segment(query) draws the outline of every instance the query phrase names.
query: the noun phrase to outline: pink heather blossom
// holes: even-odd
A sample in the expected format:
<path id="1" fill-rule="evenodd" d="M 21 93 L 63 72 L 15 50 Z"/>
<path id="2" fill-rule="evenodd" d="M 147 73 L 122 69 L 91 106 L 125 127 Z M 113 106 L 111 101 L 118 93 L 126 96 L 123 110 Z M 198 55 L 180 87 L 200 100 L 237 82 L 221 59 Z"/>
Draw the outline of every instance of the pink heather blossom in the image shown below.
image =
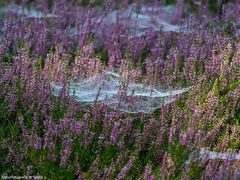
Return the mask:
<path id="1" fill-rule="evenodd" d="M 134 162 L 136 158 L 133 156 L 131 157 L 130 157 L 129 161 L 127 163 L 121 170 L 117 177 L 117 179 L 123 179 L 126 174 L 131 168 L 132 167 Z"/>

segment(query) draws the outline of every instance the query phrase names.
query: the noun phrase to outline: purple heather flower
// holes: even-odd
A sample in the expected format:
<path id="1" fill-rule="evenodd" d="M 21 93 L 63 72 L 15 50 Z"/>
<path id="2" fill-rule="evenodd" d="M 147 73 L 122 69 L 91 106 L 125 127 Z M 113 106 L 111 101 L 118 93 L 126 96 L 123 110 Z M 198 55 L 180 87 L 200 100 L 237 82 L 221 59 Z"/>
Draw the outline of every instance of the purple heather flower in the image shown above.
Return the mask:
<path id="1" fill-rule="evenodd" d="M 182 145 L 186 145 L 187 143 L 187 141 L 188 137 L 186 133 L 181 133 L 179 139 L 180 137 L 180 142 Z"/>
<path id="2" fill-rule="evenodd" d="M 41 138 L 37 137 L 36 138 L 34 145 L 34 148 L 36 151 L 40 149 L 41 149 Z"/>
<path id="3" fill-rule="evenodd" d="M 111 135 L 110 137 L 112 142 L 115 142 L 118 136 L 120 128 L 119 130 L 119 128 L 120 124 L 117 122 L 115 122 L 112 130 Z"/>
<path id="4" fill-rule="evenodd" d="M 151 165 L 147 165 L 145 168 L 144 177 L 145 180 L 154 180 L 155 179 L 153 175 L 152 174 L 152 169 Z"/>
<path id="5" fill-rule="evenodd" d="M 134 162 L 136 158 L 133 156 L 132 155 L 129 159 L 129 161 L 127 163 L 121 170 L 117 177 L 117 179 L 123 179 L 126 174 L 131 168 L 132 167 Z"/>
<path id="6" fill-rule="evenodd" d="M 70 136 L 64 136 L 64 138 L 62 144 L 61 159 L 61 165 L 64 166 L 66 165 L 68 158 L 70 155 L 72 148 L 72 140 Z"/>

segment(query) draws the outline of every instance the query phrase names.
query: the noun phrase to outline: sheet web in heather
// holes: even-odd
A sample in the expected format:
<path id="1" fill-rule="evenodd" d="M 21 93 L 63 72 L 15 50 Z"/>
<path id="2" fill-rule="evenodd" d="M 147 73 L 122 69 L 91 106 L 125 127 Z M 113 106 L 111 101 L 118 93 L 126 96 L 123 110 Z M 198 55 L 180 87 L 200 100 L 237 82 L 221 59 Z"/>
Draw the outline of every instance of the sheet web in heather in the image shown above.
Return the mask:
<path id="1" fill-rule="evenodd" d="M 68 87 L 68 95 L 74 97 L 77 101 L 87 103 L 101 102 L 109 106 L 109 107 L 130 113 L 139 113 L 141 112 L 149 114 L 153 112 L 157 109 L 164 105 L 169 103 L 175 100 L 175 96 L 185 92 L 190 88 L 184 88 L 176 90 L 168 91 L 159 90 L 147 85 L 138 83 L 133 83 L 127 82 L 122 79 L 119 74 L 109 71 L 107 71 L 101 75 L 96 75 L 83 80 L 77 83 L 71 83 Z M 59 96 L 61 91 L 63 87 L 62 85 L 52 83 L 51 86 L 53 90 L 53 95 Z"/>

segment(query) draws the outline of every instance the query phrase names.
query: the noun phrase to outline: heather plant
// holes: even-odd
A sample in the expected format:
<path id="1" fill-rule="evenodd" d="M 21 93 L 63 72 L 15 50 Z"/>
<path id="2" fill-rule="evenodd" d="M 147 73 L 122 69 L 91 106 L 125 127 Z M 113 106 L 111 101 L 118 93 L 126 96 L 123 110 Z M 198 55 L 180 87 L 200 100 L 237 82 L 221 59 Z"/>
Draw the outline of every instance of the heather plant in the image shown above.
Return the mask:
<path id="1" fill-rule="evenodd" d="M 182 23 L 186 30 L 174 32 L 154 28 L 154 21 L 147 22 L 147 31 L 139 36 L 134 36 L 139 29 L 138 25 L 129 25 L 125 22 L 132 21 L 133 16 L 125 17 L 123 7 L 128 7 L 128 2 L 94 2 L 89 7 L 87 1 L 81 1 L 83 6 L 64 1 L 53 1 L 17 1 L 21 8 L 35 8 L 44 15 L 39 18 L 27 14 L 32 11 L 11 11 L 4 14 L 4 18 L 0 48 L 0 174 L 9 176 L 40 175 L 46 178 L 53 179 L 155 179 L 163 178 L 174 179 L 208 179 L 239 178 L 239 156 L 240 84 L 240 66 L 239 21 L 236 16 L 239 12 L 238 3 L 223 1 L 218 5 L 223 7 L 221 12 L 213 7 L 215 2 L 211 1 L 209 7 L 199 6 L 196 2 L 166 1 L 166 4 L 177 3 L 166 7 L 175 9 L 165 16 L 163 10 L 159 14 L 158 2 L 131 2 L 131 13 L 136 13 L 139 9 L 139 15 L 152 15 L 152 18 L 169 18 L 171 23 L 178 25 Z M 89 78 L 99 77 L 106 72 L 116 71 L 123 80 L 122 87 L 118 93 L 119 97 L 126 102 L 133 103 L 136 97 L 127 95 L 124 89 L 134 83 L 142 83 L 146 88 L 172 90 L 184 87 L 190 87 L 186 93 L 175 95 L 174 100 L 148 113 L 141 112 L 133 114 L 120 109 L 120 103 L 112 108 L 109 104 L 99 102 L 100 90 L 92 104 L 77 101 L 75 96 L 70 94 L 72 83 L 80 83 Z M 190 5 L 209 16 L 197 14 L 187 15 Z M 54 95 L 53 83 L 62 87 L 58 94 Z M 112 12 L 117 12 L 110 24 L 107 20 Z M 211 13 L 207 10 L 217 11 L 222 15 Z M 54 17 L 47 17 L 51 13 Z"/>

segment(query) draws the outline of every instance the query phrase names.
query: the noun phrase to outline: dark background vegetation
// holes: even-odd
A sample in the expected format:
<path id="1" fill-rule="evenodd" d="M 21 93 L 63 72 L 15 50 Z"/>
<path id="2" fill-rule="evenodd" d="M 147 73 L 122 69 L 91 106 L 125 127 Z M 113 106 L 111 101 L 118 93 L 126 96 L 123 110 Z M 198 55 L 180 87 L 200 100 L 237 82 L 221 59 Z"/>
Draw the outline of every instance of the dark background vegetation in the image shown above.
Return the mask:
<path id="1" fill-rule="evenodd" d="M 236 2 L 236 0 L 184 0 L 186 4 L 187 3 L 194 7 L 198 4 L 200 3 L 203 5 L 208 5 L 209 9 L 210 10 L 215 13 L 221 12 L 220 11 L 221 7 L 225 4 L 229 2 Z M 69 3 L 80 4 L 78 5 L 86 6 L 90 5 L 92 6 L 96 6 L 100 5 L 105 1 L 103 0 L 93 0 L 95 1 L 87 0 L 68 0 Z M 13 2 L 20 4 L 23 2 L 25 3 L 25 2 L 29 4 L 29 3 L 33 3 L 37 1 L 38 0 L 0 0 L 0 4 L 5 4 Z M 161 1 L 166 4 L 168 5 L 170 4 L 174 4 L 178 1 L 176 0 L 159 0 L 161 3 Z M 54 0 L 48 0 L 49 6 L 50 8 L 54 1 Z M 128 0 L 129 3 L 138 2 L 140 2 L 140 0 Z M 156 0 L 145 0 L 147 3 L 155 1 Z M 121 2 L 121 0 L 115 0 L 115 2 Z"/>

